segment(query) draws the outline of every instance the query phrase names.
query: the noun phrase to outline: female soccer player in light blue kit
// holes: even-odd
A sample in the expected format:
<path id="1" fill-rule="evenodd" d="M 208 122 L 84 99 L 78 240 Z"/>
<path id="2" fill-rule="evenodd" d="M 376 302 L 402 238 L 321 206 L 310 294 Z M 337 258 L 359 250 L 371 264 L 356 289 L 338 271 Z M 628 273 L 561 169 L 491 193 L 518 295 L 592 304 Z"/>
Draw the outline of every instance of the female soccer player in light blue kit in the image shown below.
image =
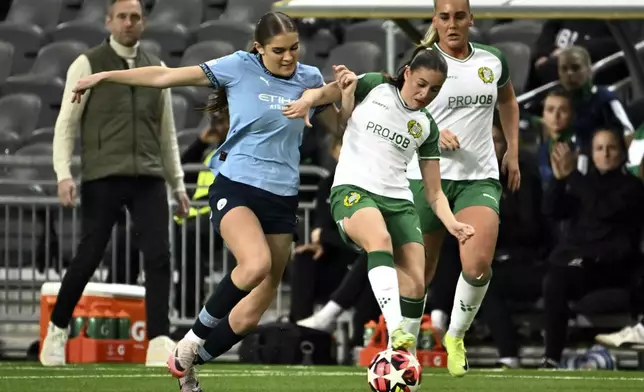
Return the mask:
<path id="1" fill-rule="evenodd" d="M 210 166 L 217 177 L 210 189 L 209 201 L 212 211 L 212 222 L 234 255 L 237 265 L 217 286 L 190 331 L 178 344 L 168 361 L 168 366 L 173 375 L 180 378 L 181 391 L 201 391 L 193 366 L 223 354 L 255 327 L 275 296 L 290 254 L 295 230 L 298 202 L 300 147 L 305 122 L 301 119 L 290 120 L 281 113 L 283 106 L 299 98 L 304 90 L 323 86 L 323 78 L 317 68 L 298 63 L 299 45 L 298 33 L 293 21 L 283 13 L 271 12 L 262 17 L 256 27 L 254 48 L 249 52 L 242 51 L 195 66 L 176 68 L 150 67 L 94 74 L 79 81 L 75 89 L 76 99 L 86 90 L 103 81 L 141 87 L 167 88 L 177 86 L 211 86 L 219 91 L 219 100 L 209 109 L 216 112 L 229 105 L 230 129 L 227 139 L 213 157 Z M 318 108 L 321 121 L 333 130 L 337 125 L 337 113 L 334 106 Z"/>

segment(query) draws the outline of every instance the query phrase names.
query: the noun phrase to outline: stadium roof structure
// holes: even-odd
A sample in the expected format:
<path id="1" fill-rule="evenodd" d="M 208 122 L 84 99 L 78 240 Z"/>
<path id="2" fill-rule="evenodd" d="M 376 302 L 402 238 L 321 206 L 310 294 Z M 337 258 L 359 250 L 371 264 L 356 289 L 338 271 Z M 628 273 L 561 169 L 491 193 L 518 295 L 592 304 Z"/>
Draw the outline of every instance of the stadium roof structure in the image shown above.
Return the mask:
<path id="1" fill-rule="evenodd" d="M 477 18 L 522 19 L 633 19 L 644 18 L 644 0 L 470 0 L 472 9 Z M 417 19 L 430 18 L 433 14 L 433 0 L 285 0 L 274 3 L 273 10 L 281 11 L 293 17 L 342 18 L 400 19 Z"/>

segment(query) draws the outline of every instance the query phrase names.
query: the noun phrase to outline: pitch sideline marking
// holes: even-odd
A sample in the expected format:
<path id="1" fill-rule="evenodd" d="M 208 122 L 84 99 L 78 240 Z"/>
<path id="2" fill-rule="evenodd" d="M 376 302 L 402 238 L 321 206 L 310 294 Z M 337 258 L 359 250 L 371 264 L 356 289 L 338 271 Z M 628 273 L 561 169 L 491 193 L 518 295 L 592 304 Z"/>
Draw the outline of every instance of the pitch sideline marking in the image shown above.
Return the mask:
<path id="1" fill-rule="evenodd" d="M 313 376 L 326 377 L 357 376 L 364 376 L 364 372 L 321 372 L 301 371 L 291 372 L 269 371 L 249 371 L 243 372 L 209 371 L 205 369 L 199 373 L 199 378 L 229 377 L 269 377 L 284 376 L 307 377 Z M 468 377 L 481 378 L 522 379 L 553 380 L 589 380 L 612 381 L 644 381 L 644 377 L 597 377 L 546 375 L 531 375 L 493 374 L 473 373 Z M 0 376 L 0 380 L 35 379 L 76 379 L 80 378 L 103 379 L 153 378 L 170 378 L 170 375 L 158 374 L 98 374 L 91 375 L 85 374 L 69 375 L 32 375 Z M 431 374 L 430 377 L 451 377 L 447 374 Z"/>

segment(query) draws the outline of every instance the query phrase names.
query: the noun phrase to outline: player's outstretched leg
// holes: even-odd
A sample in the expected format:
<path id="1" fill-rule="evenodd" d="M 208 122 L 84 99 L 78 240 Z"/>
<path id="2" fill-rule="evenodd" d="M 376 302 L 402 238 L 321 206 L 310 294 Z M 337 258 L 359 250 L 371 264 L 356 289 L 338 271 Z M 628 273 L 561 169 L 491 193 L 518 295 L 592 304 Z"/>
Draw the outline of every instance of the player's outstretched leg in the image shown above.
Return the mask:
<path id="1" fill-rule="evenodd" d="M 402 349 L 407 350 L 415 346 L 416 340 L 414 335 L 406 331 L 401 311 L 399 286 L 397 272 L 395 268 L 391 238 L 381 212 L 375 205 L 369 205 L 366 201 L 373 202 L 366 197 L 362 197 L 366 200 L 360 200 L 361 205 L 359 209 L 347 212 L 343 220 L 342 229 L 350 239 L 367 253 L 368 265 L 368 278 L 375 297 L 386 321 L 389 338 L 389 346 L 395 349 Z M 350 204 L 349 211 L 354 206 Z"/>
<path id="2" fill-rule="evenodd" d="M 269 247 L 272 261 L 268 276 L 232 309 L 230 313 L 221 320 L 209 335 L 207 340 L 198 350 L 197 363 L 201 364 L 216 358 L 230 350 L 234 345 L 242 340 L 246 334 L 254 329 L 258 324 L 263 314 L 270 306 L 277 294 L 284 271 L 289 260 L 293 238 L 292 234 L 265 235 Z"/>

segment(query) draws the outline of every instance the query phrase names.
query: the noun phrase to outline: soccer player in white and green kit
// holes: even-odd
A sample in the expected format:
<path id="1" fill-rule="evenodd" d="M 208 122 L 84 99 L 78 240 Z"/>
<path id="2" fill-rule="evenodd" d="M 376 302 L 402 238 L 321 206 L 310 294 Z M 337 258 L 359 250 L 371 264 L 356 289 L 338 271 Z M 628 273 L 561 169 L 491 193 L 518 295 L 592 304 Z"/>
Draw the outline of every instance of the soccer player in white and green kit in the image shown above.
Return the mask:
<path id="1" fill-rule="evenodd" d="M 432 118 L 425 108 L 438 94 L 445 80 L 447 69 L 446 63 L 437 50 L 419 47 L 395 78 L 378 73 L 369 73 L 358 77 L 343 66 L 336 67 L 336 80 L 341 89 L 332 85 L 307 92 L 302 97 L 315 106 L 327 102 L 342 99 L 341 125 L 348 119 L 331 192 L 331 205 L 332 213 L 346 242 L 368 252 L 368 277 L 387 324 L 391 347 L 414 351 L 425 303 L 424 252 L 421 224 L 413 203 L 413 197 L 406 175 L 406 167 L 417 152 L 425 188 L 425 200 L 453 235 L 463 242 L 474 234 L 472 227 L 456 220 L 441 189 L 439 159 L 438 130 Z M 327 92 L 327 97 L 310 98 L 311 94 Z"/>
<path id="2" fill-rule="evenodd" d="M 462 273 L 457 283 L 450 323 L 443 340 L 448 354 L 448 371 L 454 376 L 464 376 L 469 369 L 463 342 L 464 335 L 471 325 L 482 302 L 492 275 L 491 267 L 497 239 L 499 220 L 499 202 L 502 191 L 492 135 L 492 125 L 495 106 L 497 105 L 508 148 L 502 162 L 502 169 L 508 171 L 509 189 L 514 191 L 521 185 L 518 163 L 518 107 L 504 56 L 496 48 L 469 43 L 468 32 L 473 20 L 468 0 L 434 0 L 435 12 L 430 29 L 423 44 L 440 52 L 448 63 L 448 77 L 438 97 L 427 108 L 434 118 L 441 132 L 440 140 L 442 152 L 440 165 L 443 190 L 458 220 L 473 225 L 477 235 L 460 247 Z M 426 251 L 426 276 L 428 285 L 432 279 L 445 233 L 443 226 L 423 197 L 424 187 L 419 166 L 412 160 L 407 173 L 420 219 Z"/>

